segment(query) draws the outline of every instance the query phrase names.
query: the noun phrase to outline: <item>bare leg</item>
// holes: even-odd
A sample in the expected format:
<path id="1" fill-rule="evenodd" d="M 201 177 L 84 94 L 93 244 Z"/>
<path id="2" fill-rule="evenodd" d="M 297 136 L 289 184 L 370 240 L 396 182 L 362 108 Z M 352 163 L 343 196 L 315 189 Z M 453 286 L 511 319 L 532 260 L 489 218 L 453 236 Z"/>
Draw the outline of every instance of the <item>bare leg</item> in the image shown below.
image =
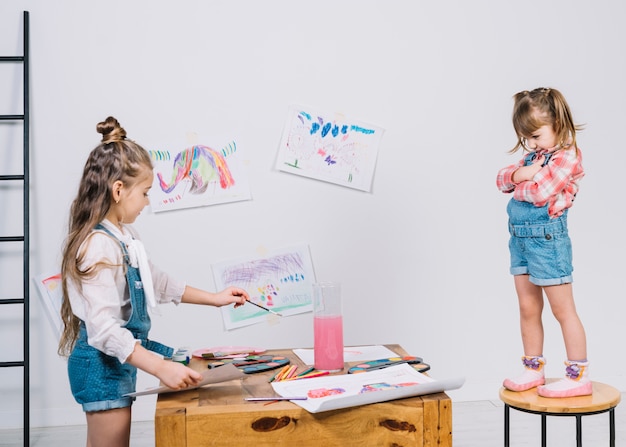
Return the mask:
<path id="1" fill-rule="evenodd" d="M 86 413 L 87 423 L 87 447 L 129 447 L 130 439 L 131 415 L 131 407 L 122 408 L 96 412 L 92 412 Z"/>
<path id="2" fill-rule="evenodd" d="M 576 311 L 571 284 L 561 284 L 563 285 L 548 286 L 544 288 L 553 313 L 560 325 L 565 345 L 568 361 L 566 361 L 566 374 L 563 379 L 538 387 L 538 394 L 544 397 L 559 398 L 593 394 L 593 386 L 589 377 L 587 356 L 585 331 Z"/>
<path id="3" fill-rule="evenodd" d="M 550 304 L 552 312 L 559 323 L 562 331 L 568 360 L 587 361 L 586 336 L 585 331 L 581 321 L 577 313 L 574 301 L 572 283 L 545 287 L 544 289 Z"/>
<path id="4" fill-rule="evenodd" d="M 520 325 L 524 354 L 522 358 L 524 369 L 522 374 L 504 380 L 503 387 L 513 391 L 524 391 L 534 387 L 543 385 L 545 381 L 543 350 L 544 336 L 544 330 L 542 322 L 543 300 L 543 290 L 529 281 L 528 275 L 515 275 L 514 282 L 518 297 L 520 316 Z"/>
<path id="5" fill-rule="evenodd" d="M 518 297 L 520 314 L 520 324 L 523 347 L 525 356 L 543 356 L 544 330 L 542 322 L 543 300 L 543 295 L 542 288 L 530 282 L 528 275 L 515 275 L 514 280 L 515 286 Z"/>

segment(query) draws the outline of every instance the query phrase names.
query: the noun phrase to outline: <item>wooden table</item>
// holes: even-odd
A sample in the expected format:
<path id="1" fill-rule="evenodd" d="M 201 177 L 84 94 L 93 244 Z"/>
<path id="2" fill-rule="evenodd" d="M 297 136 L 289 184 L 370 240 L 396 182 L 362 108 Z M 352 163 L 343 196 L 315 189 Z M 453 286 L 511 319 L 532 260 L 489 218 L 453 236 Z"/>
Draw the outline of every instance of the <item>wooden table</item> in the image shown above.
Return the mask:
<path id="1" fill-rule="evenodd" d="M 609 412 L 609 447 L 615 447 L 615 419 L 614 410 L 622 398 L 620 391 L 613 387 L 599 382 L 593 382 L 593 391 L 592 395 L 563 398 L 547 398 L 539 396 L 536 388 L 521 392 L 516 392 L 501 388 L 500 393 L 500 399 L 505 403 L 504 412 L 504 447 L 510 447 L 510 408 L 529 413 L 541 415 L 541 447 L 547 447 L 547 416 L 565 416 L 576 417 L 576 431 L 577 447 L 582 447 L 582 416 Z M 548 379 L 548 383 L 558 379 Z"/>
<path id="2" fill-rule="evenodd" d="M 155 417 L 155 438 L 157 447 L 250 446 L 258 447 L 282 445 L 303 447 L 312 446 L 348 446 L 452 447 L 452 402 L 445 393 L 440 393 L 313 414 L 288 401 L 268 403 L 243 401 L 245 397 L 266 396 L 276 396 L 269 381 L 275 371 L 266 373 L 247 374 L 243 379 L 216 384 L 193 390 L 158 395 Z M 268 350 L 267 354 L 286 356 L 302 370 L 305 366 L 290 349 Z M 190 366 L 198 372 L 207 369 L 208 360 L 193 359 Z M 385 346 L 400 356 L 410 355 L 396 344 Z M 356 363 L 346 363 L 343 373 Z"/>

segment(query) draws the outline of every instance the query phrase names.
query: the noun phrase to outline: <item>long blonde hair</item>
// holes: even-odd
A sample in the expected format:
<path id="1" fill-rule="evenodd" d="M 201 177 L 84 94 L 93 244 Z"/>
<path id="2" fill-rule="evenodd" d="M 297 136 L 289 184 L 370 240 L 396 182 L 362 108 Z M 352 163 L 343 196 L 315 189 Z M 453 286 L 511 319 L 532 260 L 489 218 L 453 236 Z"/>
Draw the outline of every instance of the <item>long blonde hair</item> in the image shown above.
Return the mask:
<path id="1" fill-rule="evenodd" d="M 552 126 L 560 145 L 567 144 L 567 148 L 577 148 L 576 141 L 576 132 L 582 130 L 583 126 L 574 123 L 570 109 L 563 95 L 557 90 L 553 88 L 537 88 L 531 91 L 525 90 L 514 95 L 513 124 L 517 137 L 517 144 L 510 150 L 511 154 L 524 147 L 521 139 L 531 135 L 538 129 L 546 125 Z"/>
<path id="2" fill-rule="evenodd" d="M 126 132 L 115 118 L 110 116 L 104 121 L 97 124 L 97 130 L 102 136 L 101 143 L 91 151 L 84 167 L 77 195 L 72 204 L 70 210 L 68 235 L 64 245 L 61 270 L 63 296 L 61 315 L 64 326 L 58 349 L 60 355 L 69 356 L 78 337 L 80 320 L 73 314 L 68 296 L 68 281 L 72 281 L 81 292 L 81 282 L 94 274 L 99 266 L 91 266 L 85 270 L 80 269 L 84 256 L 80 248 L 90 235 L 97 224 L 104 220 L 111 207 L 113 184 L 118 181 L 131 188 L 146 168 L 152 170 L 151 156 L 141 146 L 131 140 L 126 139 Z"/>

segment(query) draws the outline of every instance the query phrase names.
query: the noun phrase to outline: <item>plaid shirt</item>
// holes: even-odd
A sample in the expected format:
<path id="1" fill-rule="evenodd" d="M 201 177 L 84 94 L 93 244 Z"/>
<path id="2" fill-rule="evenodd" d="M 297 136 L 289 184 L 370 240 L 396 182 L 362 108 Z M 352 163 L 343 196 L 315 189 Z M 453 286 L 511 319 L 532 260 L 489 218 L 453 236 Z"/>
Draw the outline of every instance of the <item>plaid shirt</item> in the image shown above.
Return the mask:
<path id="1" fill-rule="evenodd" d="M 498 189 L 505 193 L 513 193 L 513 198 L 519 201 L 531 202 L 538 207 L 548 205 L 548 212 L 550 217 L 557 217 L 563 214 L 564 210 L 570 208 L 579 189 L 578 182 L 584 175 L 582 164 L 582 155 L 580 149 L 562 149 L 554 152 L 547 164 L 536 174 L 532 180 L 513 184 L 512 177 L 514 172 L 524 165 L 525 157 L 517 163 L 501 169 L 498 173 L 496 181 Z"/>

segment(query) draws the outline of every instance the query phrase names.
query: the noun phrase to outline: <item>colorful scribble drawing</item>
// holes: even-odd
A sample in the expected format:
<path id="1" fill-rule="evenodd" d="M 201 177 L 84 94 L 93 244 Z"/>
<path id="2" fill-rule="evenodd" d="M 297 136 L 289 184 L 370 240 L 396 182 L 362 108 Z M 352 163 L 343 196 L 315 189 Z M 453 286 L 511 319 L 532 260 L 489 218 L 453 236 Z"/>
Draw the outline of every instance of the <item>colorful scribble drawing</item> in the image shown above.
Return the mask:
<path id="1" fill-rule="evenodd" d="M 262 287 L 258 287 L 259 296 L 261 303 L 267 307 L 274 307 L 274 302 L 273 298 L 278 295 L 279 288 L 273 284 L 270 283 Z"/>
<path id="2" fill-rule="evenodd" d="M 213 272 L 217 288 L 221 289 L 231 285 L 246 289 L 250 295 L 251 301 L 276 311 L 285 316 L 312 311 L 312 300 L 311 291 L 314 280 L 314 274 L 308 246 L 304 245 L 271 253 L 260 259 L 244 259 L 228 261 L 213 265 Z M 265 321 L 268 316 L 266 312 L 254 306 L 243 306 L 236 308 L 229 306 L 221 307 L 226 329 L 231 329 Z"/>
<path id="3" fill-rule="evenodd" d="M 410 382 L 394 384 L 390 384 L 385 382 L 379 382 L 381 383 L 376 383 L 364 385 L 360 392 L 361 393 L 365 393 L 398 388 L 407 387 L 418 385 L 418 382 Z"/>
<path id="4" fill-rule="evenodd" d="M 346 390 L 342 388 L 321 388 L 317 389 L 312 389 L 307 392 L 307 397 L 313 399 L 317 399 L 342 394 L 346 392 Z"/>
<path id="5" fill-rule="evenodd" d="M 313 111 L 304 107 L 292 106 L 289 110 L 288 119 L 282 137 L 276 164 L 276 169 L 366 191 L 371 190 L 378 149 L 384 130 L 375 126 L 362 123 L 339 115 Z"/>
<path id="6" fill-rule="evenodd" d="M 218 150 L 202 145 L 194 145 L 179 152 L 174 155 L 169 151 L 157 150 L 149 152 L 155 166 L 155 182 L 151 193 L 156 199 L 152 201 L 152 207 L 154 211 L 209 205 L 229 201 L 246 200 L 250 198 L 246 181 L 236 181 L 233 173 L 238 147 L 234 140 Z M 243 187 L 238 188 L 241 182 Z"/>
<path id="7" fill-rule="evenodd" d="M 158 171 L 157 175 L 162 192 L 169 193 L 183 180 L 187 180 L 191 182 L 189 193 L 196 194 L 200 194 L 205 192 L 210 184 L 219 182 L 221 188 L 226 189 L 234 185 L 235 182 L 229 169 L 225 159 L 220 153 L 209 147 L 205 146 L 194 146 L 184 150 L 176 155 L 173 164 L 171 179 L 169 183 L 163 178 L 163 174 Z"/>

